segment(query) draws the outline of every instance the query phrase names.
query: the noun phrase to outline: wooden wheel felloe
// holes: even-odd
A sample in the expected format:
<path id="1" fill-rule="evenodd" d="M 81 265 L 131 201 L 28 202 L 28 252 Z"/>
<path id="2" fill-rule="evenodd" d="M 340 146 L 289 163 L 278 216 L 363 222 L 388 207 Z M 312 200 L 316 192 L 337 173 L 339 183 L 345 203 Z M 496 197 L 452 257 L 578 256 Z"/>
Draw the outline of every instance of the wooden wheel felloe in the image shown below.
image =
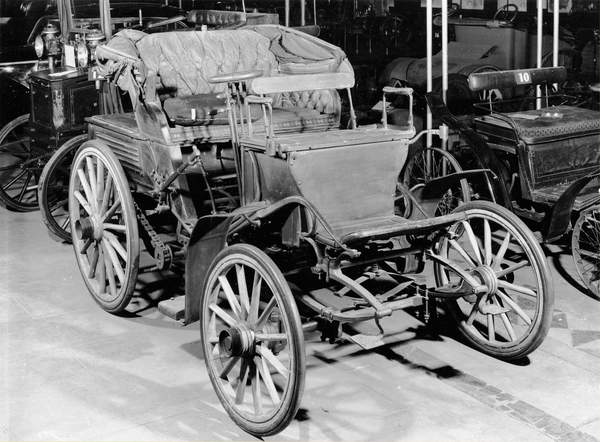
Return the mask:
<path id="1" fill-rule="evenodd" d="M 29 114 L 25 114 L 11 121 L 0 130 L 0 205 L 12 210 L 21 211 L 32 211 L 37 209 L 37 186 L 40 173 L 48 154 L 32 144 L 27 129 L 29 122 Z"/>
<path id="2" fill-rule="evenodd" d="M 432 148 L 422 147 L 417 150 L 406 165 L 402 180 L 405 188 L 409 188 L 412 193 L 417 192 L 429 182 L 433 179 L 445 176 L 452 173 L 461 172 L 462 168 L 456 159 L 447 151 L 437 148 Z M 449 213 L 462 203 L 470 201 L 470 189 L 469 184 L 466 179 L 461 179 L 458 184 L 446 190 L 436 205 L 434 210 L 436 215 L 443 215 Z M 406 198 L 398 199 L 398 193 L 396 205 L 397 209 L 405 210 L 401 204 Z"/>
<path id="3" fill-rule="evenodd" d="M 303 334 L 299 316 L 291 291 L 282 273 L 266 254 L 253 246 L 245 244 L 236 244 L 222 250 L 215 258 L 207 274 L 201 302 L 201 332 L 206 365 L 213 386 L 223 406 L 231 418 L 247 432 L 257 436 L 265 436 L 277 433 L 284 429 L 295 415 L 298 409 L 304 385 L 305 365 Z"/>
<path id="4" fill-rule="evenodd" d="M 66 242 L 71 242 L 71 235 L 68 205 L 68 191 L 70 171 L 71 164 L 76 151 L 83 141 L 87 140 L 87 135 L 85 134 L 73 138 L 64 143 L 53 155 L 43 168 L 39 181 L 38 192 L 38 200 L 43 222 L 47 226 L 50 236 L 59 241 Z"/>
<path id="5" fill-rule="evenodd" d="M 132 198 L 124 172 L 120 164 L 108 147 L 96 141 L 85 142 L 75 156 L 72 167 L 69 189 L 69 210 L 73 245 L 79 268 L 88 289 L 95 301 L 105 310 L 112 313 L 120 313 L 126 308 L 134 289 L 138 272 L 140 248 L 137 221 Z"/>
<path id="6" fill-rule="evenodd" d="M 464 204 L 456 211 L 469 211 L 468 219 L 452 225 L 440 241 L 432 255 L 438 290 L 458 296 L 448 301 L 448 309 L 458 323 L 459 330 L 473 346 L 495 357 L 510 360 L 524 357 L 540 345 L 547 333 L 551 322 L 554 296 L 551 278 L 545 257 L 538 243 L 531 232 L 518 217 L 501 207 L 489 202 L 478 201 Z M 460 297 L 460 293 L 466 293 L 473 284 L 481 286 L 478 293 Z"/>
<path id="7" fill-rule="evenodd" d="M 572 237 L 572 251 L 573 257 L 578 274 L 591 294 L 600 299 L 600 205 L 585 208 L 580 214 L 574 226 Z"/>

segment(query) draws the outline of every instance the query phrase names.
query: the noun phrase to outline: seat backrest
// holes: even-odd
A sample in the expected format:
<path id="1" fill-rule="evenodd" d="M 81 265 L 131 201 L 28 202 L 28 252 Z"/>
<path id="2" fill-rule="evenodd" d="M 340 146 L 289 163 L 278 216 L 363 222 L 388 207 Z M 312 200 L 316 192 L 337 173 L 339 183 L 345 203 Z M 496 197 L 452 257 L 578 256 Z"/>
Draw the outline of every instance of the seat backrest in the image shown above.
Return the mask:
<path id="1" fill-rule="evenodd" d="M 186 96 L 219 92 L 225 89 L 226 85 L 209 83 L 208 78 L 220 74 L 252 70 L 259 70 L 268 75 L 277 70 L 277 61 L 271 51 L 269 39 L 255 32 L 248 30 L 217 30 L 208 32 L 196 31 L 186 31 L 150 34 L 139 40 L 136 45 L 147 71 L 156 73 L 158 80 L 157 88 L 176 96 Z"/>
<path id="2" fill-rule="evenodd" d="M 567 75 L 566 68 L 562 66 L 560 67 L 550 67 L 531 69 L 525 69 L 498 71 L 475 73 L 470 74 L 468 78 L 469 88 L 473 91 L 478 91 L 496 89 L 504 89 L 511 88 L 522 85 L 534 85 L 555 83 L 559 83 L 566 80 Z"/>

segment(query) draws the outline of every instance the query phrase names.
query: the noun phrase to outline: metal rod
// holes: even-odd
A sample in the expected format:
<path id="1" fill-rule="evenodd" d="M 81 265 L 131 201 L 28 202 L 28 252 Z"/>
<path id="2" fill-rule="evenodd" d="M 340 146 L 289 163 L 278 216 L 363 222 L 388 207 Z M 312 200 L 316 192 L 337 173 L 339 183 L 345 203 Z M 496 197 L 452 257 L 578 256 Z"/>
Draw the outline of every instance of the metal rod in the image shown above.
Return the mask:
<path id="1" fill-rule="evenodd" d="M 543 0 L 537 0 L 537 52 L 536 54 L 537 58 L 536 67 L 541 69 L 542 65 L 542 57 L 543 25 Z M 541 89 L 538 84 L 536 87 L 536 109 L 541 109 Z M 555 0 L 553 1 L 557 2 L 560 0 Z"/>
<path id="2" fill-rule="evenodd" d="M 300 12 L 301 16 L 300 19 L 301 23 L 300 24 L 301 26 L 305 26 L 306 22 L 305 17 L 306 10 L 305 12 L 306 7 L 305 0 L 300 0 Z"/>
<path id="3" fill-rule="evenodd" d="M 554 0 L 553 17 L 553 67 L 557 67 L 559 62 L 559 26 L 560 8 L 560 4 L 558 0 Z M 554 86 L 556 89 L 559 85 L 555 82 Z"/>
<path id="4" fill-rule="evenodd" d="M 431 92 L 433 79 L 432 76 L 432 48 L 433 44 L 432 40 L 433 36 L 433 27 L 432 0 L 426 0 L 426 33 L 427 55 L 426 53 L 427 61 L 426 65 L 427 75 L 427 92 Z M 426 121 L 426 126 L 427 130 L 432 129 L 432 113 L 428 106 L 427 110 Z M 431 148 L 432 142 L 432 135 L 428 131 L 426 140 L 426 146 Z M 430 165 L 430 157 L 428 157 L 426 166 L 429 171 Z"/>
<path id="5" fill-rule="evenodd" d="M 448 86 L 448 7 L 447 0 L 442 0 L 442 57 L 442 97 L 445 104 L 446 102 Z"/>
<path id="6" fill-rule="evenodd" d="M 290 15 L 290 0 L 285 0 L 285 6 L 284 4 L 285 12 L 285 26 L 288 27 L 289 27 Z"/>

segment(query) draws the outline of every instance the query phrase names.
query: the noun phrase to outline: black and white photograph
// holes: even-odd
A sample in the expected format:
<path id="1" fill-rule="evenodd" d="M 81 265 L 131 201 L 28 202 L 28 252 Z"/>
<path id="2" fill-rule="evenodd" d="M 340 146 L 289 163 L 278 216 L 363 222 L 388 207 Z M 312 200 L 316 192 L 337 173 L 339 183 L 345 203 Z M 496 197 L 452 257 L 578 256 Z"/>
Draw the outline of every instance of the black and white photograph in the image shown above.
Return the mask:
<path id="1" fill-rule="evenodd" d="M 600 0 L 0 0 L 0 442 L 292 441 L 521 442 L 600 442 Z"/>

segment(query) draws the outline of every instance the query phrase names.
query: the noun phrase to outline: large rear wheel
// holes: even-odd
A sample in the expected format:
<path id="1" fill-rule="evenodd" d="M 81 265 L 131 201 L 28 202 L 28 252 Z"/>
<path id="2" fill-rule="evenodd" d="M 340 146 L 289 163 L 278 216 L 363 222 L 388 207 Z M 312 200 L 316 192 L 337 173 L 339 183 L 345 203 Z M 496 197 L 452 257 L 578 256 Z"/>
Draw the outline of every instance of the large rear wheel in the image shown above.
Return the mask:
<path id="1" fill-rule="evenodd" d="M 595 205 L 585 209 L 581 212 L 574 226 L 572 237 L 572 251 L 573 257 L 578 274 L 591 294 L 600 299 L 600 205 Z"/>
<path id="2" fill-rule="evenodd" d="M 72 167 L 69 189 L 69 207 L 72 241 L 79 268 L 88 289 L 93 298 L 104 310 L 114 314 L 123 312 L 130 300 L 136 283 L 139 265 L 140 248 L 137 221 L 132 197 L 125 174 L 119 162 L 109 148 L 93 139 L 83 144 L 75 156 Z"/>
<path id="3" fill-rule="evenodd" d="M 268 436 L 282 431 L 294 417 L 298 409 L 303 389 L 305 373 L 305 361 L 303 333 L 297 308 L 286 280 L 275 264 L 264 252 L 253 246 L 245 244 L 236 244 L 223 249 L 215 258 L 207 274 L 201 302 L 201 333 L 206 364 L 210 378 L 217 395 L 228 414 L 242 429 L 256 436 Z"/>
<path id="4" fill-rule="evenodd" d="M 490 202 L 478 201 L 464 204 L 455 211 L 467 211 L 467 219 L 453 224 L 438 243 L 432 254 L 438 291 L 446 293 L 450 299 L 447 304 L 449 311 L 457 322 L 460 331 L 471 345 L 483 352 L 502 359 L 511 360 L 524 357 L 540 345 L 548 331 L 552 316 L 554 295 L 552 282 L 545 256 L 533 234 L 518 217 L 502 207 Z M 473 295 L 472 286 L 479 286 L 479 291 Z"/>

